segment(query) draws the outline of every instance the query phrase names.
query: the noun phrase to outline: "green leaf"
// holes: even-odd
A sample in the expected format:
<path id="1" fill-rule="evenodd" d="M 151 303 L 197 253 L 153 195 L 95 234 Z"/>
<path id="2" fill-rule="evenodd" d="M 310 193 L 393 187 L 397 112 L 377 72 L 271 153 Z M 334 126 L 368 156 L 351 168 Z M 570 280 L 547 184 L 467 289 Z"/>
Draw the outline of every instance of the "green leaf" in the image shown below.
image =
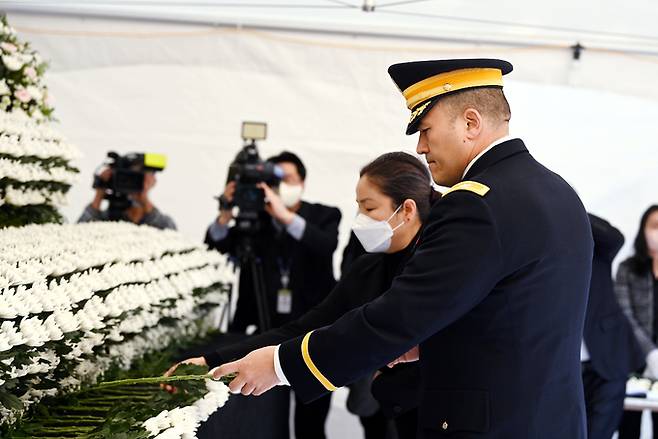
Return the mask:
<path id="1" fill-rule="evenodd" d="M 23 404 L 21 400 L 16 396 L 12 394 L 4 392 L 0 392 L 0 403 L 7 409 L 19 411 L 23 409 Z"/>

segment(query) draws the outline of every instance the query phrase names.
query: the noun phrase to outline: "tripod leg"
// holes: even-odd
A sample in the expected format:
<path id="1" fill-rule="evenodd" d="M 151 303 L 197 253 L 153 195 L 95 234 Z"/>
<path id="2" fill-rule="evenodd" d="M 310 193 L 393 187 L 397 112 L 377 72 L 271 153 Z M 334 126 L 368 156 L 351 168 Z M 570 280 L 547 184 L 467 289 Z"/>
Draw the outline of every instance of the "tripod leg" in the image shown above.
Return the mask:
<path id="1" fill-rule="evenodd" d="M 266 289 L 262 265 L 255 258 L 251 258 L 250 264 L 253 284 L 259 316 L 259 330 L 261 333 L 267 331 L 271 326 L 271 322 L 265 287 Z"/>

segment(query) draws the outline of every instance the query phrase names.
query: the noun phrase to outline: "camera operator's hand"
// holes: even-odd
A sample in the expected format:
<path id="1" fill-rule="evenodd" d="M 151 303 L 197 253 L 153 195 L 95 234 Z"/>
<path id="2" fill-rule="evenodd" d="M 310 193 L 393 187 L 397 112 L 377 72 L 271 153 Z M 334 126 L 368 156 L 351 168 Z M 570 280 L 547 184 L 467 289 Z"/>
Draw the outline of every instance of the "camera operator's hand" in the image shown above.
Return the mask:
<path id="1" fill-rule="evenodd" d="M 287 225 L 293 221 L 295 214 L 288 209 L 283 202 L 277 193 L 272 190 L 267 184 L 262 182 L 257 185 L 264 191 L 266 203 L 265 208 L 266 212 L 281 223 Z"/>
<path id="2" fill-rule="evenodd" d="M 105 189 L 101 188 L 95 188 L 95 195 L 93 200 L 91 203 L 91 207 L 97 210 L 100 210 L 101 203 L 105 196 Z M 110 168 L 106 168 L 100 173 L 98 177 L 103 181 L 107 183 L 111 179 L 112 175 L 112 171 Z"/>
<path id="3" fill-rule="evenodd" d="M 233 203 L 234 196 L 236 188 L 236 182 L 231 180 L 226 186 L 224 192 L 222 196 L 226 203 L 230 205 Z M 216 221 L 221 225 L 227 225 L 233 217 L 231 208 L 225 209 L 220 209 L 220 213 Z"/>

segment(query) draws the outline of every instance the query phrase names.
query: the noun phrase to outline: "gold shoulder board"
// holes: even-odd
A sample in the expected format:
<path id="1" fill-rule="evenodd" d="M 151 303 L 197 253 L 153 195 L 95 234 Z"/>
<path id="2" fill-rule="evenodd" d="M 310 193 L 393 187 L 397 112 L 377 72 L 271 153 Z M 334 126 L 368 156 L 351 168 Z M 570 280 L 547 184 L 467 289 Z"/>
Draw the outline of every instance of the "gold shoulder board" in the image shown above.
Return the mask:
<path id="1" fill-rule="evenodd" d="M 487 186 L 481 183 L 473 181 L 463 181 L 453 186 L 445 192 L 444 192 L 443 196 L 445 196 L 451 192 L 460 190 L 464 190 L 472 192 L 481 196 L 485 196 L 489 191 L 491 189 Z"/>

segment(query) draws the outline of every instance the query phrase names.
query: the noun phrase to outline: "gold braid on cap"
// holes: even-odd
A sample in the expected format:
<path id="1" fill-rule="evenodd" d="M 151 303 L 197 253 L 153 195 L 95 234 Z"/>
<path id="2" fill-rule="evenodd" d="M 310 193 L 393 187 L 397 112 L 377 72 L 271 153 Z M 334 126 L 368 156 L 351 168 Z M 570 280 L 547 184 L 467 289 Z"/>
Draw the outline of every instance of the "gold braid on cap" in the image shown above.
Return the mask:
<path id="1" fill-rule="evenodd" d="M 469 69 L 461 69 L 443 73 L 422 80 L 410 86 L 402 92 L 407 102 L 407 106 L 410 110 L 422 102 L 437 96 L 463 89 L 476 87 L 491 86 L 503 86 L 502 71 L 496 68 L 471 68 Z"/>

